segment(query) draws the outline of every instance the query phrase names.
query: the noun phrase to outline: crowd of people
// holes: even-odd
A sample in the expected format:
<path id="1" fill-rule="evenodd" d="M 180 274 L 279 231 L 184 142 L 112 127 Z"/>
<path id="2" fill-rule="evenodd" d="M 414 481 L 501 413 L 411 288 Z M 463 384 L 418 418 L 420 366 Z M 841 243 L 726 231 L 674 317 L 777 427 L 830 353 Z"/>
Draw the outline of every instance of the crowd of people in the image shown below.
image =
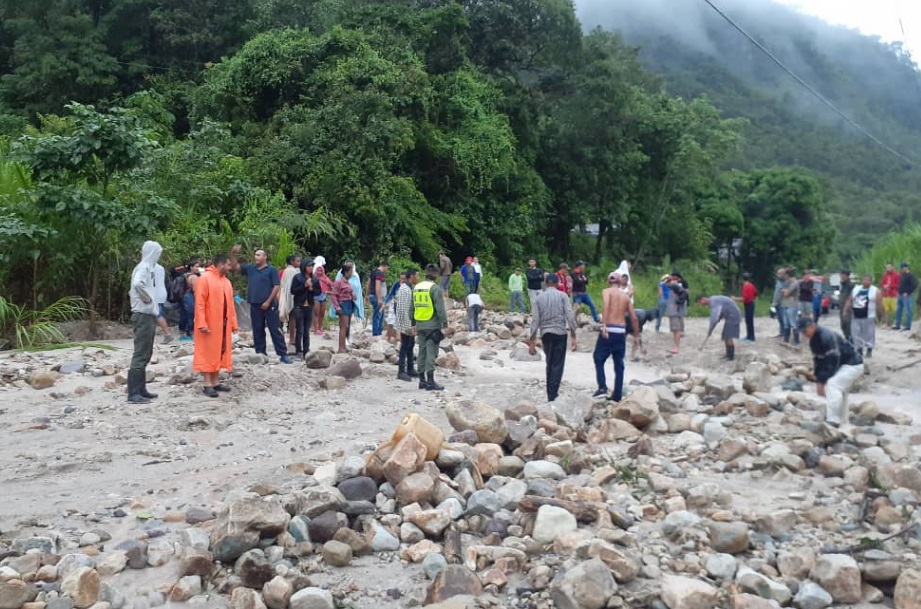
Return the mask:
<path id="1" fill-rule="evenodd" d="M 142 247 L 141 261 L 132 273 L 130 293 L 135 346 L 128 375 L 128 401 L 145 404 L 157 396 L 147 390 L 145 369 L 151 357 L 158 325 L 166 343 L 173 339 L 163 310 L 168 302 L 179 308 L 180 341 L 194 340 L 193 369 L 203 375 L 203 393 L 211 398 L 231 389 L 220 382 L 220 371 L 232 368 L 232 334 L 238 330 L 237 301 L 228 274 L 237 273 L 244 278 L 255 351 L 267 357 L 267 333 L 278 361 L 286 365 L 311 353 L 311 335 L 323 336 L 326 316 L 338 323 L 338 352 L 348 353 L 353 318 L 365 319 L 365 292 L 371 311 L 371 334 L 383 335 L 399 348 L 397 379 L 418 382 L 421 390 L 443 390 L 434 378 L 436 356 L 447 325 L 446 300 L 455 271 L 448 255 L 439 251 L 438 263 L 426 265 L 422 278 L 417 268 L 401 270 L 398 281 L 388 287 L 389 262 L 381 261 L 363 285 L 354 261 L 344 260 L 331 280 L 322 255 L 307 260 L 292 254 L 281 271 L 269 263 L 265 250 L 254 250 L 251 262 L 241 262 L 239 245 L 207 262 L 196 256 L 167 274 L 159 262 L 163 247 L 151 240 Z M 677 270 L 660 278 L 656 308 L 636 309 L 628 262 L 608 274 L 599 312 L 588 290 L 589 280 L 582 260 L 547 272 L 531 258 L 526 269 L 516 268 L 508 278 L 509 311 L 526 313 L 525 290 L 531 314 L 529 348 L 535 354 L 539 337 L 545 355 L 547 399 L 552 402 L 558 398 L 568 348 L 576 350 L 576 312 L 584 306 L 600 330 L 593 353 L 597 386 L 595 397 L 606 396 L 616 402 L 622 400 L 627 338 L 632 335 L 634 351 L 643 351 L 642 326 L 654 320 L 656 332 L 667 318 L 672 339 L 671 356 L 680 353 L 689 303 L 689 284 Z M 825 278 L 814 270 L 778 269 L 772 302 L 772 314 L 778 321 L 779 339 L 795 347 L 807 340 L 813 356 L 817 391 L 828 399 L 827 422 L 837 426 L 847 421 L 847 394 L 864 370 L 864 358 L 872 358 L 878 325 L 905 332 L 911 329 L 918 283 L 907 262 L 897 271 L 888 263 L 878 288 L 867 273 L 855 285 L 848 270 L 841 271 L 837 297 L 840 308 L 840 334 L 819 323 L 828 305 Z M 758 289 L 745 274 L 740 296 L 699 295 L 695 302 L 710 309 L 709 329 L 700 350 L 721 323 L 727 359 L 732 362 L 744 319 L 747 342 L 756 341 L 754 321 Z M 476 333 L 485 304 L 479 293 L 484 271 L 477 257 L 471 255 L 456 272 L 464 285 L 468 330 Z M 609 395 L 605 367 L 613 359 L 614 385 Z M 293 360 L 287 344 L 294 345 Z"/>

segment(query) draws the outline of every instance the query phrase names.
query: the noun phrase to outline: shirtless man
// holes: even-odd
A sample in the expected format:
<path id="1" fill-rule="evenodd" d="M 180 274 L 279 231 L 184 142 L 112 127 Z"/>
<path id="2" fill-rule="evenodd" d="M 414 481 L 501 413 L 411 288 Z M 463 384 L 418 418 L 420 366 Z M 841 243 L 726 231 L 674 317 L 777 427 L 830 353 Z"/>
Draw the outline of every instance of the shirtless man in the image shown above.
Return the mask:
<path id="1" fill-rule="evenodd" d="M 615 377 L 614 391 L 609 399 L 615 402 L 620 402 L 622 398 L 624 370 L 624 360 L 626 349 L 626 321 L 629 316 L 635 339 L 638 335 L 639 323 L 629 294 L 623 291 L 618 273 L 611 273 L 608 278 L 608 288 L 603 291 L 602 328 L 593 355 L 598 388 L 592 397 L 599 397 L 607 394 L 606 378 L 604 368 L 608 358 L 613 356 Z"/>

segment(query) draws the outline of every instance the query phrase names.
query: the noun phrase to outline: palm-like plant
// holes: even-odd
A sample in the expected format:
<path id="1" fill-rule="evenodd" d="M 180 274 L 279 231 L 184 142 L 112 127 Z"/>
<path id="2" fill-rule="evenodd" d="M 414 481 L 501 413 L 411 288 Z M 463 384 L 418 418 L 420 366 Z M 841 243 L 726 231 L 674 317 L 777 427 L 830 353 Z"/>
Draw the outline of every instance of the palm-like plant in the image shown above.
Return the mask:
<path id="1" fill-rule="evenodd" d="M 0 337 L 4 337 L 17 348 L 21 349 L 62 343 L 66 340 L 60 326 L 61 323 L 80 319 L 85 316 L 89 309 L 88 304 L 84 299 L 77 297 L 65 297 L 40 310 L 32 310 L 0 297 Z"/>

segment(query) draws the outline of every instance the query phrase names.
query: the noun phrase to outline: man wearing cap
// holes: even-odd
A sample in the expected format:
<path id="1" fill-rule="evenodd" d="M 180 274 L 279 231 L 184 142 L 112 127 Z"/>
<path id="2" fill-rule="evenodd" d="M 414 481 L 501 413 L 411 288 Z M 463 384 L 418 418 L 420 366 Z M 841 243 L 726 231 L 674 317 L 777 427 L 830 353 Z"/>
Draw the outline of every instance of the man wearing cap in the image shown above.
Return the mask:
<path id="1" fill-rule="evenodd" d="M 697 297 L 696 302 L 700 305 L 709 307 L 711 311 L 709 329 L 704 342 L 711 336 L 716 326 L 723 320 L 722 339 L 725 343 L 726 361 L 734 361 L 735 346 L 734 341 L 740 338 L 741 314 L 734 300 L 725 296 L 710 296 L 702 295 Z"/>
<path id="2" fill-rule="evenodd" d="M 531 355 L 536 355 L 536 339 L 539 332 L 546 357 L 546 379 L 548 402 L 554 402 L 558 396 L 564 370 L 566 354 L 566 335 L 568 330 L 572 341 L 571 350 L 576 351 L 576 324 L 571 304 L 567 294 L 559 290 L 559 276 L 552 274 L 546 278 L 546 289 L 539 294 L 532 305 L 532 314 L 529 350 Z"/>
<path id="3" fill-rule="evenodd" d="M 854 284 L 851 280 L 849 270 L 845 269 L 840 272 L 840 301 L 841 305 L 840 324 L 842 334 L 846 340 L 851 341 L 852 339 L 851 331 L 852 311 L 846 307 L 844 305 L 853 292 L 854 288 Z"/>
<path id="4" fill-rule="evenodd" d="M 894 330 L 901 330 L 910 331 L 913 318 L 913 296 L 918 287 L 918 281 L 911 271 L 908 263 L 904 261 L 901 265 L 901 274 L 898 291 L 898 297 Z M 905 322 L 903 327 L 902 321 L 904 312 L 905 318 Z"/>
<path id="5" fill-rule="evenodd" d="M 587 291 L 587 285 L 589 280 L 585 274 L 585 263 L 578 260 L 572 274 L 572 292 L 574 309 L 576 309 L 583 304 L 587 306 L 595 323 L 599 322 L 598 314 L 594 303 Z"/>
<path id="6" fill-rule="evenodd" d="M 798 319 L 798 328 L 808 340 L 814 359 L 814 372 L 818 395 L 826 397 L 826 422 L 835 427 L 848 424 L 848 413 L 847 400 L 850 389 L 864 372 L 863 360 L 853 344 L 826 327 L 818 327 L 810 317 Z"/>

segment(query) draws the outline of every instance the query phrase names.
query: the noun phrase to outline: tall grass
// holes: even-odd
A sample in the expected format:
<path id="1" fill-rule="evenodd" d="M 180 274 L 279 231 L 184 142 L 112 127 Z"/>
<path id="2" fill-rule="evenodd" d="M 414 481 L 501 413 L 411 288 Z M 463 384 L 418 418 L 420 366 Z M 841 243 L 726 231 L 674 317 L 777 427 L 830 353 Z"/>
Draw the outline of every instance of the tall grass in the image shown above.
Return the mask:
<path id="1" fill-rule="evenodd" d="M 910 224 L 900 231 L 889 234 L 876 243 L 873 247 L 858 258 L 852 270 L 859 275 L 870 273 L 876 282 L 880 279 L 887 263 L 893 264 L 897 270 L 902 262 L 914 263 L 921 252 L 921 224 Z"/>
<path id="2" fill-rule="evenodd" d="M 4 336 L 8 336 L 15 347 L 19 349 L 25 349 L 65 343 L 66 339 L 60 327 L 60 323 L 82 319 L 89 310 L 87 301 L 78 297 L 65 297 L 41 310 L 32 310 L 0 297 L 0 343 Z"/>

